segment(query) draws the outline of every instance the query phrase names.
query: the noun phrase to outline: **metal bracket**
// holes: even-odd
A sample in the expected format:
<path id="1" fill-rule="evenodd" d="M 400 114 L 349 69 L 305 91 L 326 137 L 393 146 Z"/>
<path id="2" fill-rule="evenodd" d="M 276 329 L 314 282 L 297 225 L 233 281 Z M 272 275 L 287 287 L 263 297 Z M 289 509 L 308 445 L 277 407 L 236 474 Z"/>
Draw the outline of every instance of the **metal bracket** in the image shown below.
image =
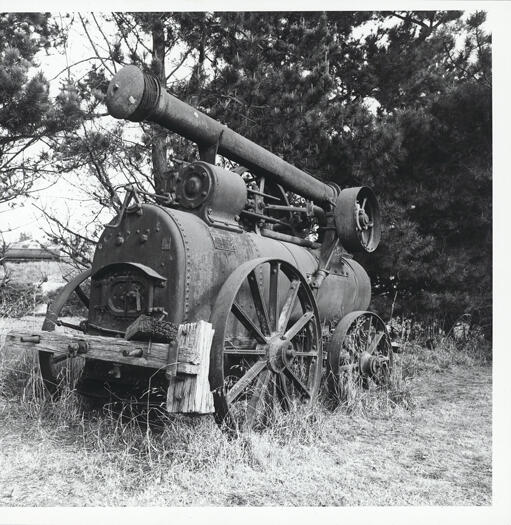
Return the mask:
<path id="1" fill-rule="evenodd" d="M 200 160 L 214 165 L 216 160 L 216 156 L 218 152 L 218 148 L 224 131 L 223 128 L 214 144 L 197 144 L 199 151 L 199 156 Z"/>
<path id="2" fill-rule="evenodd" d="M 114 223 L 104 224 L 105 228 L 117 228 L 121 223 L 123 217 L 132 199 L 136 200 L 134 206 L 136 209 L 141 211 L 141 202 L 138 196 L 137 191 L 133 186 L 129 185 L 126 188 L 126 194 L 123 203 L 115 220 Z"/>
<path id="3" fill-rule="evenodd" d="M 89 345 L 87 341 L 83 340 L 80 340 L 74 343 L 70 343 L 68 346 L 68 353 L 70 357 L 75 357 L 78 355 L 80 355 L 88 353 L 89 347 Z"/>
<path id="4" fill-rule="evenodd" d="M 331 262 L 332 257 L 335 251 L 339 244 L 339 238 L 335 236 L 334 240 L 321 251 L 320 258 L 318 264 L 318 269 L 314 273 L 311 278 L 310 285 L 312 289 L 319 290 L 324 280 L 330 273 L 329 267 Z"/>
<path id="5" fill-rule="evenodd" d="M 20 341 L 23 342 L 32 343 L 36 344 L 40 343 L 40 336 L 38 335 L 33 335 L 31 336 L 21 336 Z"/>
<path id="6" fill-rule="evenodd" d="M 198 144 L 199 156 L 200 160 L 206 162 L 210 164 L 215 164 L 217 152 L 218 152 L 218 142 L 211 145 L 206 145 Z"/>

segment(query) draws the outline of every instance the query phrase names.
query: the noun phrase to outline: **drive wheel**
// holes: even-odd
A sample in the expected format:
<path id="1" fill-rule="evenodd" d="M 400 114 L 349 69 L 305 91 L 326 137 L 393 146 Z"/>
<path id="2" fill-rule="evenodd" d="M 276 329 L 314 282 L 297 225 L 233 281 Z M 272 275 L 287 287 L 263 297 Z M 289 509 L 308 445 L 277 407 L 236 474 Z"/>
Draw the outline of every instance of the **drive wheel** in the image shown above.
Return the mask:
<path id="1" fill-rule="evenodd" d="M 265 427 L 277 410 L 288 410 L 314 399 L 320 386 L 322 367 L 322 345 L 318 309 L 312 292 L 305 278 L 295 267 L 286 261 L 268 258 L 262 258 L 244 263 L 232 273 L 222 287 L 215 303 L 210 321 L 215 331 L 212 345 L 209 378 L 214 397 L 216 421 L 220 424 L 251 429 Z"/>

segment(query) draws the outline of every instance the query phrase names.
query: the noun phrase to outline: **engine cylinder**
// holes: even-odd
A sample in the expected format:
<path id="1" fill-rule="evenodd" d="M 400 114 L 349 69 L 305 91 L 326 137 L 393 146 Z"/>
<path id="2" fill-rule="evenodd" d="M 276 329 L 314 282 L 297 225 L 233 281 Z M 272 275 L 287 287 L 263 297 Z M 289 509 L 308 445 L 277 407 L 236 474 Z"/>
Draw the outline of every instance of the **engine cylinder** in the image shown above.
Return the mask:
<path id="1" fill-rule="evenodd" d="M 247 200 L 247 191 L 246 186 L 241 176 L 205 162 L 199 161 L 186 166 L 179 174 L 176 185 L 176 202 L 184 208 L 197 212 L 208 224 L 238 229 L 236 218 L 244 207 Z"/>

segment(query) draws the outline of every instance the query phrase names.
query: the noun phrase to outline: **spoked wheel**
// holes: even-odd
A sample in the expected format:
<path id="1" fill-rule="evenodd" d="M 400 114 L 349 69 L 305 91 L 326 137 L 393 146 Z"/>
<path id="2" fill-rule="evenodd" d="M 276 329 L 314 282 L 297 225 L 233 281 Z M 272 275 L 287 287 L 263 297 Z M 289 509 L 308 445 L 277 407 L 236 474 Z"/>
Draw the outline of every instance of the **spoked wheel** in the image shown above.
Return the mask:
<path id="1" fill-rule="evenodd" d="M 84 358 L 68 355 L 62 355 L 54 358 L 52 353 L 39 351 L 39 357 L 40 369 L 44 384 L 50 393 L 54 398 L 58 398 L 61 393 L 64 386 L 72 390 L 75 386 L 82 373 L 85 362 Z M 42 328 L 45 331 L 54 331 L 56 326 L 65 326 L 79 332 L 83 332 L 82 328 L 78 325 L 73 325 L 59 320 L 62 310 L 68 301 L 72 293 L 76 293 L 86 308 L 89 308 L 89 300 L 80 286 L 91 276 L 91 268 L 81 273 L 68 283 L 64 287 L 59 295 L 48 309 Z"/>
<path id="2" fill-rule="evenodd" d="M 215 401 L 215 415 L 218 423 L 247 428 L 259 428 L 265 425 L 277 410 L 288 410 L 295 405 L 310 401 L 316 396 L 320 385 L 322 369 L 322 344 L 318 310 L 313 294 L 306 280 L 294 266 L 282 260 L 263 258 L 245 263 L 235 270 L 223 285 L 217 298 L 210 321 L 215 331 L 212 347 L 209 378 Z"/>
<path id="3" fill-rule="evenodd" d="M 352 382 L 357 386 L 370 389 L 371 385 L 388 386 L 393 363 L 393 356 L 391 342 L 385 324 L 380 317 L 373 313 L 364 311 L 354 311 L 342 318 L 335 330 L 327 346 L 329 372 L 328 377 L 329 391 L 337 398 L 342 397 L 342 392 L 348 382 Z"/>

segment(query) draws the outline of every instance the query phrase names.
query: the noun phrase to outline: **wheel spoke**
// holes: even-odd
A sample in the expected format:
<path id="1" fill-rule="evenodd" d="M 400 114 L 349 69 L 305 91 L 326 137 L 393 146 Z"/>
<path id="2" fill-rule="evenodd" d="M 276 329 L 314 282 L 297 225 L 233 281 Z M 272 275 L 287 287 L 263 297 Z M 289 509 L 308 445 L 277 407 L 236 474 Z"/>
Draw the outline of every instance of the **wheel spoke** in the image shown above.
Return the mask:
<path id="1" fill-rule="evenodd" d="M 274 331 L 277 330 L 277 318 L 278 296 L 278 276 L 280 269 L 280 263 L 273 261 L 270 264 L 270 271 L 269 294 L 269 308 L 268 310 L 270 326 L 270 331 Z"/>
<path id="2" fill-rule="evenodd" d="M 234 315 L 243 325 L 246 329 L 252 332 L 258 342 L 262 344 L 266 344 L 266 339 L 261 331 L 255 324 L 241 307 L 238 303 L 234 302 L 232 306 L 231 310 Z"/>
<path id="3" fill-rule="evenodd" d="M 264 347 L 247 348 L 234 346 L 228 347 L 227 345 L 224 349 L 224 354 L 235 355 L 258 356 L 262 356 L 266 355 L 266 351 Z"/>
<path id="4" fill-rule="evenodd" d="M 270 322 L 268 317 L 268 313 L 266 307 L 261 291 L 256 274 L 254 269 L 254 271 L 250 272 L 248 276 L 248 280 L 250 287 L 251 292 L 260 325 L 263 333 L 270 335 Z"/>
<path id="5" fill-rule="evenodd" d="M 277 331 L 282 332 L 286 329 L 297 298 L 300 285 L 300 281 L 297 279 L 293 279 L 285 300 L 279 319 Z"/>
<path id="6" fill-rule="evenodd" d="M 248 404 L 246 420 L 246 424 L 249 428 L 253 428 L 257 422 L 258 418 L 262 416 L 268 408 L 266 404 L 266 399 L 268 391 L 268 385 L 271 374 L 270 370 L 266 370 L 258 376 L 256 386 Z"/>
<path id="7" fill-rule="evenodd" d="M 278 383 L 277 388 L 281 405 L 284 410 L 288 411 L 290 408 L 290 398 L 285 375 L 282 372 L 277 375 Z"/>
<path id="8" fill-rule="evenodd" d="M 373 354 L 377 348 L 377 347 L 384 335 L 383 331 L 378 333 L 376 333 L 374 338 L 371 342 L 367 351 L 369 354 Z"/>
<path id="9" fill-rule="evenodd" d="M 226 396 L 228 403 L 232 403 L 238 398 L 254 379 L 266 366 L 266 360 L 260 360 L 255 363 L 234 385 L 228 392 Z"/>
<path id="10" fill-rule="evenodd" d="M 89 308 L 89 299 L 80 286 L 77 286 L 74 291 L 76 293 L 80 300 L 86 308 Z"/>
<path id="11" fill-rule="evenodd" d="M 365 347 L 366 351 L 368 351 L 368 348 L 370 344 L 371 331 L 372 325 L 372 316 L 369 316 L 369 326 L 367 332 L 366 344 Z M 369 353 L 371 353 L 370 351 Z"/>
<path id="12" fill-rule="evenodd" d="M 271 406 L 272 412 L 274 415 L 277 409 L 278 400 L 277 385 L 277 374 L 272 374 L 271 381 L 270 393 L 271 397 Z"/>
<path id="13" fill-rule="evenodd" d="M 303 328 L 314 316 L 314 312 L 310 311 L 301 316 L 295 324 L 285 333 L 284 337 L 289 340 L 293 339 Z"/>
<path id="14" fill-rule="evenodd" d="M 284 369 L 284 374 L 291 380 L 295 387 L 299 390 L 306 396 L 311 399 L 311 393 L 307 387 L 295 374 L 291 369 L 287 368 Z"/>

